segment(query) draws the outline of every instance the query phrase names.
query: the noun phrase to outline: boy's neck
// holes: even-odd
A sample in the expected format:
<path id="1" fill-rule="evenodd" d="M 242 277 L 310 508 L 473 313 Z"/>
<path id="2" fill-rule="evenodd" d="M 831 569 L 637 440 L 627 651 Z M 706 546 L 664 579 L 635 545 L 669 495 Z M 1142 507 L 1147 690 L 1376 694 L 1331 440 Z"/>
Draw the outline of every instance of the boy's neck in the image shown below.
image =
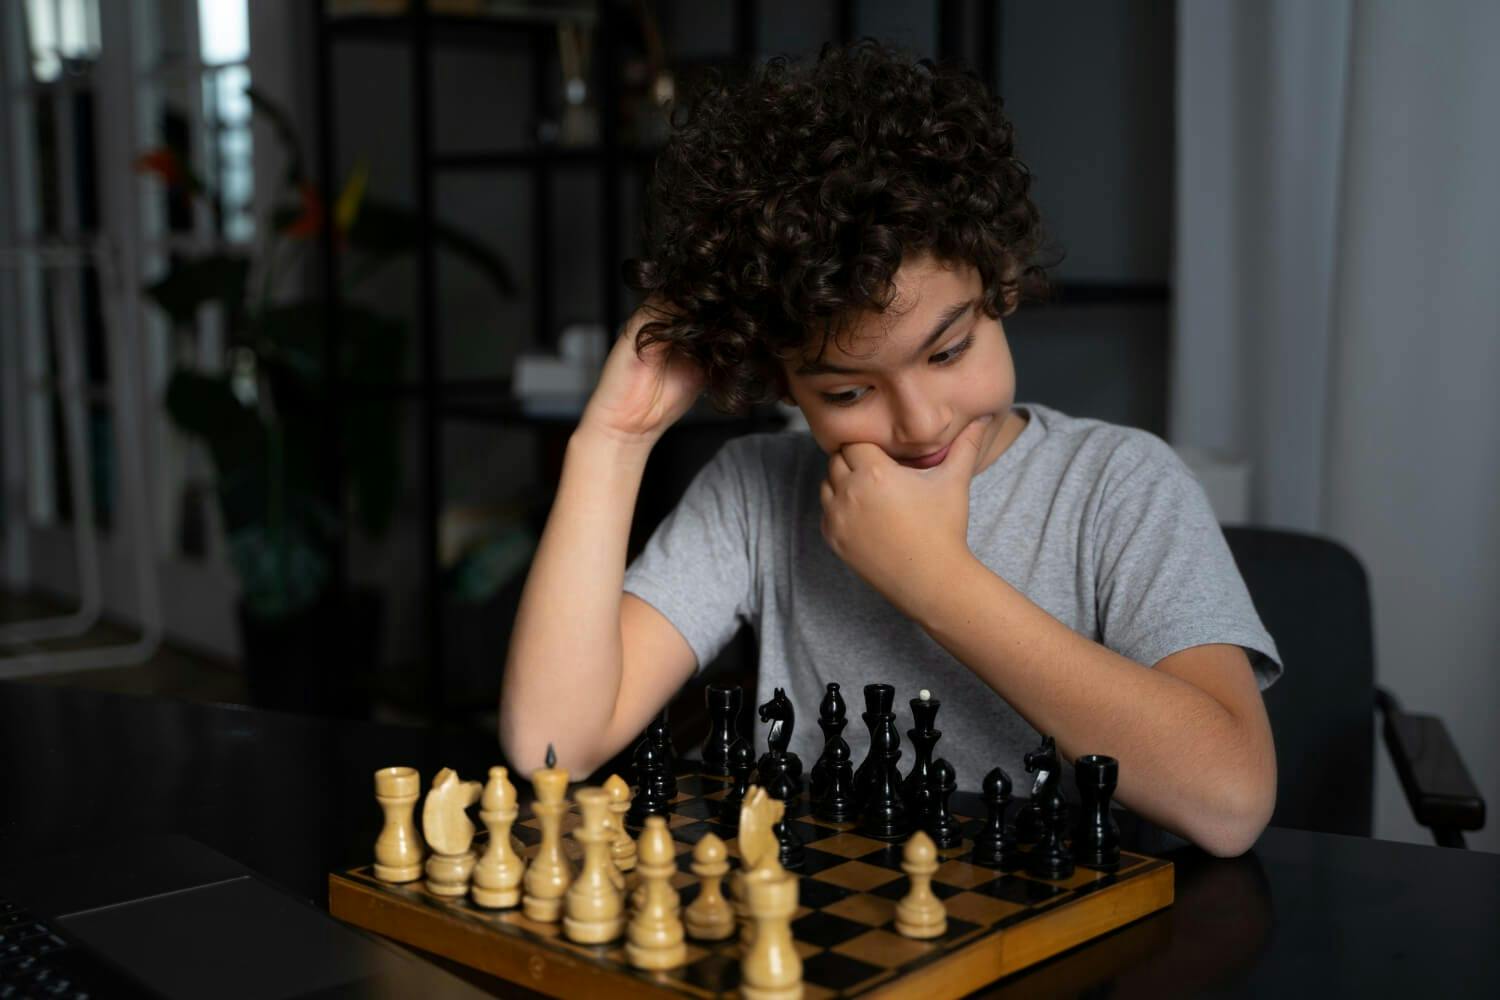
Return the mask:
<path id="1" fill-rule="evenodd" d="M 1029 415 L 1012 407 L 991 440 L 985 456 L 975 470 L 976 476 L 984 472 L 1011 446 L 1024 430 L 1029 420 Z"/>

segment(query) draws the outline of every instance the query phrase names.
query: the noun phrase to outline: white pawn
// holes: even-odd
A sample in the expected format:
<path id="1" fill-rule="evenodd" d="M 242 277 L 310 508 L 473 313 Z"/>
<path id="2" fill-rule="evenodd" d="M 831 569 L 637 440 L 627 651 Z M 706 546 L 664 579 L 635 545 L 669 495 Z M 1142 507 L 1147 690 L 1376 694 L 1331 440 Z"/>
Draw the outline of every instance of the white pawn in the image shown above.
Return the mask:
<path id="1" fill-rule="evenodd" d="M 902 868 L 910 877 L 910 892 L 897 904 L 895 925 L 899 933 L 910 938 L 925 939 L 943 936 L 947 928 L 945 907 L 932 891 L 931 880 L 938 867 L 936 846 L 928 833 L 918 830 L 907 842 L 903 851 Z"/>
<path id="2" fill-rule="evenodd" d="M 708 833 L 700 839 L 693 851 L 692 871 L 701 879 L 698 897 L 683 912 L 683 921 L 688 935 L 697 940 L 712 941 L 726 940 L 735 931 L 735 914 L 722 894 L 720 888 L 723 877 L 728 870 L 727 850 L 722 840 L 716 834 Z"/>
<path id="3" fill-rule="evenodd" d="M 679 898 L 670 881 L 676 870 L 674 847 L 664 816 L 648 816 L 638 844 L 639 860 L 638 868 L 644 889 L 642 902 L 629 924 L 626 953 L 632 967 L 647 970 L 664 970 L 681 966 L 687 960 L 683 925 L 679 915 Z"/>
<path id="4" fill-rule="evenodd" d="M 452 769 L 444 768 L 434 778 L 424 803 L 423 816 L 423 834 L 433 853 L 426 861 L 427 889 L 434 894 L 444 896 L 463 896 L 469 891 L 469 878 L 476 861 L 470 849 L 475 829 L 466 811 L 479 799 L 481 787 L 476 781 L 461 781 Z"/>
<path id="5" fill-rule="evenodd" d="M 625 818 L 630 806 L 630 786 L 617 774 L 613 774 L 605 782 L 603 787 L 610 797 L 609 805 L 610 815 L 609 829 L 612 836 L 610 853 L 616 873 L 615 882 L 623 891 L 625 881 L 624 873 L 634 869 L 637 861 L 637 846 L 625 827 Z"/>
<path id="6" fill-rule="evenodd" d="M 479 816 L 486 826 L 489 836 L 485 851 L 476 864 L 472 877 L 471 896 L 476 904 L 488 908 L 507 908 L 516 906 L 520 901 L 520 886 L 526 865 L 511 845 L 510 831 L 518 813 L 516 789 L 508 779 L 507 768 L 498 766 L 490 768 L 489 777 L 481 798 Z"/>
<path id="7" fill-rule="evenodd" d="M 802 961 L 797 952 L 790 925 L 792 916 L 797 909 L 799 887 L 797 877 L 786 872 L 774 857 L 745 875 L 744 883 L 754 930 L 752 940 L 741 961 L 741 995 L 749 1000 L 799 1000 L 803 996 Z"/>

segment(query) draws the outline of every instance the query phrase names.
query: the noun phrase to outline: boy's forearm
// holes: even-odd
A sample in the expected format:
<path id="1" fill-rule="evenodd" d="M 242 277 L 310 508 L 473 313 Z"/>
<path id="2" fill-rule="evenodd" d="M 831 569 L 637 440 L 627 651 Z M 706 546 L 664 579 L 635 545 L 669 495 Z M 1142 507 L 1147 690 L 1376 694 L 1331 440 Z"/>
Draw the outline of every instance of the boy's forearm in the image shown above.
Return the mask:
<path id="1" fill-rule="evenodd" d="M 1069 758 L 1099 752 L 1122 760 L 1116 799 L 1139 814 L 1219 854 L 1241 853 L 1265 825 L 1257 815 L 1267 779 L 1274 797 L 1274 762 L 1267 775 L 1244 725 L 1210 694 L 1169 673 L 1147 668 L 1073 631 L 971 557 L 934 575 L 943 585 L 923 591 L 933 596 L 907 611 L 940 644 L 1002 696 L 1033 726 L 1056 739 L 1060 754 Z"/>
<path id="2" fill-rule="evenodd" d="M 581 427 L 569 441 L 555 499 L 525 584 L 510 643 L 499 706 L 501 742 L 512 766 L 525 773 L 540 765 L 548 742 L 554 743 L 560 764 L 580 773 L 588 769 L 599 750 L 595 744 L 612 716 L 622 671 L 620 612 L 628 535 L 650 445 L 619 440 Z"/>

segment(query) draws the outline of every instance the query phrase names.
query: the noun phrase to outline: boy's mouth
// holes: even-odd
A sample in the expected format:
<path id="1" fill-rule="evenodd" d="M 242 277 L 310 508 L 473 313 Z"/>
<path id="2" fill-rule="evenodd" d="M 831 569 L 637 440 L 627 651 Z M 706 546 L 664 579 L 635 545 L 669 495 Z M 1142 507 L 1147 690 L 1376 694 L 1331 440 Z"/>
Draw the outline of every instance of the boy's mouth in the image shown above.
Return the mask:
<path id="1" fill-rule="evenodd" d="M 946 458 L 951 447 L 951 443 L 938 451 L 912 459 L 898 459 L 899 464 L 912 468 L 921 469 L 933 468 L 941 464 Z"/>

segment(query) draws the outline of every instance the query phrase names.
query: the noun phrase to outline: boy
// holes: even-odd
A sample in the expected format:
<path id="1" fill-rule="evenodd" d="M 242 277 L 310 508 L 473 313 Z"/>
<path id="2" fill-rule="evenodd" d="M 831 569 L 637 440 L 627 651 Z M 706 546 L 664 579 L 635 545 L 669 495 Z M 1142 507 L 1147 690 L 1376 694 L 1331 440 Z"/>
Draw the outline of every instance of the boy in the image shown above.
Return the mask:
<path id="1" fill-rule="evenodd" d="M 1014 402 L 1015 375 L 1001 320 L 1017 308 L 1041 243 L 1038 219 L 1000 107 L 973 78 L 912 62 L 869 42 L 796 66 L 775 60 L 739 87 L 712 86 L 683 117 L 657 167 L 647 245 L 627 273 L 648 301 L 626 325 L 575 434 L 515 625 L 499 712 L 506 755 L 522 772 L 537 765 L 549 740 L 574 773 L 587 773 L 624 747 L 745 621 L 756 628 L 762 693 L 780 685 L 809 720 L 828 680 L 854 692 L 874 681 L 894 683 L 902 700 L 927 687 L 943 700 L 941 751 L 970 789 L 997 763 L 1017 778 L 1039 731 L 1055 737 L 1061 758 L 1100 752 L 1120 759 L 1118 802 L 1217 855 L 1237 855 L 1254 843 L 1274 807 L 1275 755 L 1260 692 L 1281 670 L 1200 487 L 1167 446 L 1152 435 Z M 643 466 L 652 445 L 703 391 L 731 410 L 766 397 L 794 401 L 812 431 L 735 439 L 705 468 L 626 574 L 625 543 Z M 793 748 L 809 763 L 818 755 L 814 725 L 796 727 Z"/>

